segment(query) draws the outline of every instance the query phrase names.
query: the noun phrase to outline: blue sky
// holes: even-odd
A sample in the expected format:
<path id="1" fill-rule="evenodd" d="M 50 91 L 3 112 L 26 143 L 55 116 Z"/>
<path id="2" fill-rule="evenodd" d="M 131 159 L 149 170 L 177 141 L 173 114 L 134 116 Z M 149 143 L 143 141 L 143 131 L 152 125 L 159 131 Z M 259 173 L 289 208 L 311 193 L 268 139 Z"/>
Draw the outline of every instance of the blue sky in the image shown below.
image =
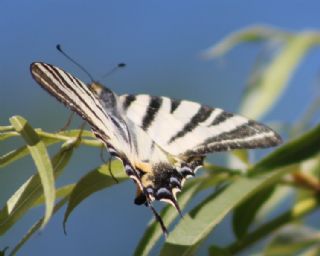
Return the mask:
<path id="1" fill-rule="evenodd" d="M 245 45 L 237 47 L 221 61 L 217 60 L 206 61 L 200 58 L 202 51 L 238 29 L 257 24 L 264 24 L 294 31 L 309 29 L 320 29 L 319 6 L 319 1 L 214 1 L 210 0 L 196 1 L 117 0 L 111 1 L 27 1 L 4 0 L 0 2 L 0 93 L 0 117 L 1 125 L 6 125 L 10 116 L 18 114 L 27 118 L 34 127 L 41 127 L 50 131 L 61 128 L 69 112 L 38 87 L 29 74 L 29 66 L 31 62 L 40 60 L 60 66 L 89 83 L 89 78 L 69 61 L 56 51 L 55 46 L 59 42 L 66 51 L 90 71 L 98 81 L 104 73 L 120 62 L 127 62 L 127 67 L 101 81 L 120 94 L 127 93 L 144 93 L 189 99 L 236 112 L 252 64 L 259 49 L 256 45 Z M 30 240 L 22 250 L 21 255 L 39 254 L 54 255 L 62 251 L 69 254 L 86 255 L 100 255 L 108 253 L 130 254 L 152 216 L 146 208 L 133 206 L 134 186 L 130 182 L 115 187 L 112 191 L 104 191 L 95 195 L 78 208 L 70 218 L 69 227 L 69 234 L 66 238 L 61 230 L 62 214 L 57 215 L 50 223 L 47 228 Z M 319 50 L 313 50 L 303 62 L 292 79 L 288 89 L 272 112 L 266 117 L 266 121 L 293 121 L 301 114 L 312 98 L 320 62 Z M 1 205 L 33 171 L 32 161 L 4 169 L 0 183 L 5 190 L 0 199 Z M 98 164 L 99 158 L 97 151 L 82 150 L 79 154 L 78 161 L 74 160 L 63 181 L 70 182 Z M 35 211 L 30 214 L 1 240 L 0 247 L 7 244 L 12 245 L 24 234 L 30 225 L 42 212 Z M 7 145 L 0 152 L 5 153 L 11 145 Z"/>

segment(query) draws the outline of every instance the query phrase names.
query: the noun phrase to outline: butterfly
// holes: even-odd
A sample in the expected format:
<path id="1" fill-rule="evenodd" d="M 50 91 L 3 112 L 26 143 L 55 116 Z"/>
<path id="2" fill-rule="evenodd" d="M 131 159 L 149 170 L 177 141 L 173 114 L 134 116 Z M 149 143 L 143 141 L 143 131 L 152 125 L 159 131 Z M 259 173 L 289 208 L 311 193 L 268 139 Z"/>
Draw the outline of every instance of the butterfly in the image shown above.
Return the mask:
<path id="1" fill-rule="evenodd" d="M 203 165 L 203 161 L 208 153 L 238 149 L 264 148 L 278 145 L 281 141 L 280 135 L 265 125 L 238 115 L 229 113 L 219 108 L 212 108 L 192 101 L 171 99 L 167 97 L 157 97 L 144 94 L 138 95 L 117 95 L 111 90 L 96 82 L 87 85 L 72 75 L 55 66 L 41 62 L 33 62 L 30 67 L 32 76 L 38 84 L 59 101 L 82 117 L 90 126 L 96 137 L 102 141 L 112 156 L 121 160 L 128 176 L 133 179 L 137 186 L 135 203 L 139 205 L 145 204 L 151 209 L 165 234 L 167 230 L 161 218 L 152 206 L 152 202 L 156 200 L 164 201 L 171 204 L 181 213 L 176 196 L 181 189 L 186 179 L 194 176 L 198 168 Z"/>

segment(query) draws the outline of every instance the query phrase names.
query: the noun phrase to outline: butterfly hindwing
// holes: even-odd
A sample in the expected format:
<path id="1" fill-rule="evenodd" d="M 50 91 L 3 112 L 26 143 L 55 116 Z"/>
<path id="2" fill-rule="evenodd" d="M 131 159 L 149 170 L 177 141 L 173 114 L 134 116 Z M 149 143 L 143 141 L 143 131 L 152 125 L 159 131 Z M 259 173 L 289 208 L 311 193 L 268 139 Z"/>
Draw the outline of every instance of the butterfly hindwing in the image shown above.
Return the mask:
<path id="1" fill-rule="evenodd" d="M 232 149 L 247 148 L 269 147 L 279 144 L 280 138 L 273 130 L 264 125 L 244 117 L 226 112 L 218 108 L 212 108 L 193 102 L 185 100 L 180 101 L 171 99 L 166 97 L 154 97 L 147 95 L 122 95 L 120 99 L 127 118 L 140 127 L 162 148 L 171 155 L 176 156 L 181 156 L 204 155 L 211 152 L 228 150 Z"/>

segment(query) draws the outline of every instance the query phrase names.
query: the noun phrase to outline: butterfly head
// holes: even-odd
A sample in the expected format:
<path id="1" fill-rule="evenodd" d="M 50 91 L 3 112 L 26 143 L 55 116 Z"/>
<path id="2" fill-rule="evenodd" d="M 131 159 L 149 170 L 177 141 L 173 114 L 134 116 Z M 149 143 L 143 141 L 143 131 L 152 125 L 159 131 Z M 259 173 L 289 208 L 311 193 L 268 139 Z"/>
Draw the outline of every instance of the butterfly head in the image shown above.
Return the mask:
<path id="1" fill-rule="evenodd" d="M 92 82 L 89 86 L 90 89 L 99 100 L 106 109 L 114 109 L 115 106 L 117 101 L 116 100 L 116 96 L 114 92 L 113 92 L 109 89 L 105 87 L 101 84 L 98 82 Z"/>

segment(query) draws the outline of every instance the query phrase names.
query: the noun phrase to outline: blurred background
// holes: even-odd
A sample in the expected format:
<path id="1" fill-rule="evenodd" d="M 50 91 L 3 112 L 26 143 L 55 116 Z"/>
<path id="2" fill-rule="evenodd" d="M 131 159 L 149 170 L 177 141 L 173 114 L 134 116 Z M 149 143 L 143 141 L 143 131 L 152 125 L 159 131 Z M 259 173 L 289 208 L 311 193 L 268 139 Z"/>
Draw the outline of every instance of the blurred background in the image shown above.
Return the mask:
<path id="1" fill-rule="evenodd" d="M 130 93 L 146 93 L 196 101 L 233 112 L 238 112 L 241 97 L 260 48 L 260 44 L 244 44 L 236 48 L 222 58 L 207 60 L 202 57 L 204 51 L 234 31 L 257 24 L 264 24 L 295 32 L 307 29 L 320 29 L 319 1 L 232 1 L 175 1 L 131 1 L 27 1 L 1 0 L 0 8 L 0 125 L 9 125 L 8 117 L 20 115 L 26 118 L 33 127 L 55 132 L 63 126 L 69 114 L 68 110 L 39 87 L 30 76 L 29 66 L 32 61 L 44 61 L 61 67 L 86 82 L 90 82 L 89 77 L 56 50 L 56 44 L 61 44 L 63 49 L 89 71 L 92 76 L 119 94 Z M 64 235 L 62 230 L 63 210 L 53 217 L 45 229 L 35 235 L 20 251 L 20 255 L 56 255 L 62 252 L 66 255 L 130 255 L 141 237 L 152 215 L 145 207 L 138 207 L 133 204 L 135 190 L 133 182 L 129 181 L 98 193 L 83 202 L 72 214 L 67 224 L 68 236 Z M 320 64 L 320 52 L 316 48 L 308 54 L 290 81 L 289 86 L 277 104 L 264 118 L 264 122 L 280 121 L 289 124 L 299 118 L 313 98 L 319 84 L 317 80 Z M 0 170 L 1 206 L 35 170 L 30 157 Z M 101 163 L 98 149 L 82 148 L 76 154 L 62 177 L 58 180 L 58 185 L 72 183 Z M 0 237 L 0 249 L 15 245 L 33 223 L 43 214 L 43 209 L 36 209 L 31 211 L 4 236 Z M 214 232 L 220 235 L 212 238 L 217 244 L 225 244 L 233 238 L 230 225 L 222 222 Z M 21 145 L 21 141 L 13 139 L 10 143 L 2 143 L 0 147 L 1 155 Z M 120 62 L 125 62 L 128 66 L 103 79 L 102 76 Z M 72 126 L 77 127 L 81 124 L 79 119 L 75 119 Z"/>

